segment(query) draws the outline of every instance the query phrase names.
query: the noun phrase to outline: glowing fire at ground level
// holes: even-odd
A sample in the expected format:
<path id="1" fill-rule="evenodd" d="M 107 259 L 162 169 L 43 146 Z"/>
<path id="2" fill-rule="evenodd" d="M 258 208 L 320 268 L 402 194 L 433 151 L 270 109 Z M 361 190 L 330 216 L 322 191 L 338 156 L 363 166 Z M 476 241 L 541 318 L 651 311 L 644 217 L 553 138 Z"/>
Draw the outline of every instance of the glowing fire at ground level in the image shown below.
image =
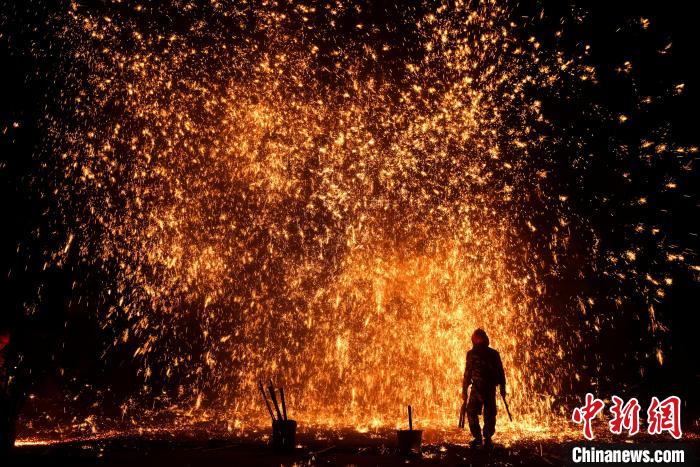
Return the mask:
<path id="1" fill-rule="evenodd" d="M 117 427 L 109 428 L 92 419 L 88 428 L 85 423 L 53 429 L 35 430 L 30 434 L 21 431 L 15 446 L 54 444 L 96 441 L 124 437 L 135 437 L 173 439 L 183 438 L 214 439 L 236 439 L 268 442 L 271 429 L 269 423 L 247 423 L 242 420 L 192 420 L 160 424 L 150 423 L 129 427 Z M 564 442 L 581 440 L 581 428 L 565 418 L 543 422 L 508 421 L 504 415 L 499 414 L 495 438 L 499 444 L 506 446 L 521 442 L 546 441 Z M 303 418 L 299 422 L 298 433 L 302 438 L 331 441 L 348 436 L 358 436 L 373 439 L 384 439 L 390 444 L 393 440 L 396 429 L 407 429 L 406 423 L 389 426 L 343 426 L 337 420 L 324 423 L 306 423 Z M 439 444 L 444 443 L 465 444 L 470 438 L 468 430 L 457 429 L 457 414 L 453 424 L 443 425 L 414 419 L 414 428 L 423 430 L 426 444 Z M 609 433 L 607 417 L 599 417 L 592 422 L 597 441 L 621 441 Z M 693 431 L 684 432 L 684 438 L 690 440 L 700 439 L 700 433 Z M 641 433 L 635 437 L 626 438 L 625 443 L 645 439 L 648 435 Z M 656 442 L 671 439 L 670 435 L 666 437 L 655 437 Z"/>
<path id="2" fill-rule="evenodd" d="M 218 438 L 239 439 L 250 441 L 268 441 L 271 429 L 265 425 L 248 426 L 244 428 L 223 429 L 219 427 L 204 428 L 200 425 L 193 425 L 189 427 L 154 427 L 136 428 L 125 430 L 111 430 L 82 435 L 61 435 L 49 433 L 18 438 L 15 446 L 51 445 L 64 443 L 91 442 L 123 437 L 166 438 L 172 439 L 183 438 Z M 562 441 L 578 439 L 579 432 L 566 423 L 555 426 L 540 426 L 505 422 L 499 427 L 497 436 L 500 444 L 507 446 L 519 441 L 535 441 L 539 440 Z M 348 436 L 358 436 L 373 439 L 385 439 L 388 444 L 394 442 L 395 430 L 385 427 L 368 428 L 362 427 L 305 426 L 302 422 L 298 434 L 303 438 L 332 441 L 336 438 L 341 440 Z M 421 427 L 424 432 L 424 442 L 428 444 L 454 443 L 465 444 L 469 438 L 467 431 L 451 428 Z"/>

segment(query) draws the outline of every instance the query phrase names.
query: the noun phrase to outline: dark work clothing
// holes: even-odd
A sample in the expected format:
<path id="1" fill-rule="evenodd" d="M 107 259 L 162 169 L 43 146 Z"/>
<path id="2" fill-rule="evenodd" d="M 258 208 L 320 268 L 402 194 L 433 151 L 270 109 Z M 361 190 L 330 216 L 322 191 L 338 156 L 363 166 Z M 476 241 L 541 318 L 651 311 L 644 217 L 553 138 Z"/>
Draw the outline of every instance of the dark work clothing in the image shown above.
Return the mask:
<path id="1" fill-rule="evenodd" d="M 487 438 L 491 438 L 495 431 L 496 416 L 497 412 L 496 405 L 496 386 L 501 385 L 501 391 L 505 393 L 505 374 L 499 353 L 486 345 L 476 345 L 467 353 L 463 385 L 463 394 L 465 398 L 470 385 L 471 389 L 467 405 L 467 419 L 471 433 L 477 439 L 481 439 L 482 435 L 478 417 L 483 413 L 484 421 L 483 435 Z"/>
<path id="2" fill-rule="evenodd" d="M 483 412 L 484 422 L 483 435 L 487 438 L 491 438 L 495 432 L 496 417 L 497 413 L 496 398 L 496 392 L 495 387 L 485 390 L 480 390 L 475 387 L 472 387 L 467 405 L 467 419 L 470 431 L 472 435 L 475 439 L 481 439 L 482 435 L 479 423 L 479 415 Z"/>
<path id="3" fill-rule="evenodd" d="M 466 394 L 466 390 L 469 385 L 483 389 L 494 388 L 498 385 L 506 386 L 505 375 L 501 359 L 499 354 L 496 350 L 484 345 L 485 346 L 476 346 L 469 350 L 467 354 L 463 384 L 463 393 Z"/>

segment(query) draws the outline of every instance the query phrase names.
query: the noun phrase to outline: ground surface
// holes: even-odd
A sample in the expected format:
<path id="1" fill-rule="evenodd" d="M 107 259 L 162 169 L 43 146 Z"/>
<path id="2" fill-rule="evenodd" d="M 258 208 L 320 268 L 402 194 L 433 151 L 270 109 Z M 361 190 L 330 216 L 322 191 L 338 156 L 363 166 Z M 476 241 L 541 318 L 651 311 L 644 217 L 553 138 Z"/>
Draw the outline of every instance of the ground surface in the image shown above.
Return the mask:
<path id="1" fill-rule="evenodd" d="M 52 444 L 20 444 L 8 465 L 27 466 L 39 465 L 104 466 L 224 466 L 339 465 L 371 466 L 376 465 L 557 465 L 570 464 L 571 443 L 548 440 L 516 440 L 498 444 L 491 450 L 468 448 L 466 434 L 462 442 L 443 443 L 434 441 L 423 446 L 421 457 L 405 458 L 397 453 L 395 433 L 387 431 L 362 434 L 344 431 L 300 433 L 297 440 L 297 448 L 291 453 L 278 453 L 269 448 L 264 437 L 222 437 L 208 438 L 178 434 L 122 435 Z M 700 438 L 683 439 L 680 445 L 693 455 L 686 465 L 700 465 Z M 660 440 L 636 438 L 635 443 Z M 428 432 L 428 439 L 434 437 Z"/>

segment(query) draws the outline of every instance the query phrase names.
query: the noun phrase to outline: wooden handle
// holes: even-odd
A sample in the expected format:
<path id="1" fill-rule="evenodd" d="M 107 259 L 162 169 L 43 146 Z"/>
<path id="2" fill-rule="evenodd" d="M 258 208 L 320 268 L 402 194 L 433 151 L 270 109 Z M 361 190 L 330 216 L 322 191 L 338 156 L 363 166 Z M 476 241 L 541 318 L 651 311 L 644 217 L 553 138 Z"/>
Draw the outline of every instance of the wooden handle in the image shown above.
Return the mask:
<path id="1" fill-rule="evenodd" d="M 284 420 L 287 420 L 287 414 L 285 398 L 284 391 L 283 387 L 280 387 L 279 392 L 280 392 L 280 396 Z"/>
<path id="2" fill-rule="evenodd" d="M 409 430 L 411 431 L 413 430 L 412 425 L 412 409 L 411 405 L 408 405 L 408 410 L 409 426 Z"/>
<path id="3" fill-rule="evenodd" d="M 275 418 L 264 391 L 263 387 L 262 382 L 258 381 L 258 387 L 261 394 L 265 402 L 266 407 L 273 422 L 275 421 Z"/>
<path id="4" fill-rule="evenodd" d="M 279 407 L 275 393 L 275 390 L 271 380 L 268 389 L 270 393 L 272 401 L 276 411 L 278 418 L 278 420 L 282 420 L 282 415 L 280 410 Z"/>

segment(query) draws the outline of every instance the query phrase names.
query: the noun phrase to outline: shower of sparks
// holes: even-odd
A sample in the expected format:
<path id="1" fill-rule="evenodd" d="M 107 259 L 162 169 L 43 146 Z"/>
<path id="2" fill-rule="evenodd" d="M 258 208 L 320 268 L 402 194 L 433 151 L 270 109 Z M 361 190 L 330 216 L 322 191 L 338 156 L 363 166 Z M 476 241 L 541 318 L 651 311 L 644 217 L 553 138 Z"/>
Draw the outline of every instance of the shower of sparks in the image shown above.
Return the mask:
<path id="1" fill-rule="evenodd" d="M 404 44 L 374 24 L 347 21 L 362 16 L 363 2 L 347 0 L 315 5 L 311 2 L 174 2 L 174 7 L 118 1 L 99 10 L 74 2 L 52 19 L 55 47 L 66 51 L 59 77 L 65 83 L 56 107 L 46 115 L 43 170 L 37 183 L 55 206 L 50 217 L 62 244 L 49 254 L 51 264 L 77 263 L 82 270 L 100 271 L 100 302 L 94 309 L 106 332 L 115 335 L 104 358 L 117 348 L 130 348 L 139 364 L 140 392 L 123 404 L 122 415 L 139 423 L 149 399 L 149 413 L 171 412 L 198 419 L 265 420 L 256 384 L 271 377 L 285 387 L 292 416 L 307 423 L 369 427 L 403 424 L 405 404 L 412 403 L 419 423 L 440 427 L 457 423 L 464 359 L 472 329 L 483 326 L 503 356 L 515 420 L 524 426 L 547 425 L 563 383 L 578 373 L 569 354 L 611 321 L 587 319 L 595 302 L 582 285 L 557 306 L 548 303 L 549 281 L 580 266 L 580 283 L 594 276 L 634 284 L 656 333 L 663 328 L 652 307 L 673 279 L 660 269 L 634 265 L 640 249 L 633 241 L 623 250 L 599 250 L 600 236 L 571 202 L 573 188 L 558 180 L 557 166 L 585 174 L 587 145 L 546 117 L 542 100 L 596 84 L 596 70 L 586 63 L 587 44 L 566 55 L 529 34 L 527 21 L 493 2 L 426 2 L 394 20 L 415 41 Z M 632 148 L 611 149 L 611 157 L 677 158 L 682 165 L 697 151 L 648 134 Z M 659 243 L 658 262 L 693 262 L 689 251 Z M 634 117 L 597 111 L 596 117 L 610 126 L 634 124 Z M 636 233 L 662 238 L 657 226 L 638 223 Z M 630 205 L 645 205 L 648 193 L 630 193 Z M 549 325 L 558 313 L 572 330 L 568 332 Z M 649 349 L 651 357 L 663 362 L 661 350 Z M 627 61 L 618 72 L 627 74 L 635 66 Z M 676 189 L 675 180 L 667 180 L 666 190 Z"/>

